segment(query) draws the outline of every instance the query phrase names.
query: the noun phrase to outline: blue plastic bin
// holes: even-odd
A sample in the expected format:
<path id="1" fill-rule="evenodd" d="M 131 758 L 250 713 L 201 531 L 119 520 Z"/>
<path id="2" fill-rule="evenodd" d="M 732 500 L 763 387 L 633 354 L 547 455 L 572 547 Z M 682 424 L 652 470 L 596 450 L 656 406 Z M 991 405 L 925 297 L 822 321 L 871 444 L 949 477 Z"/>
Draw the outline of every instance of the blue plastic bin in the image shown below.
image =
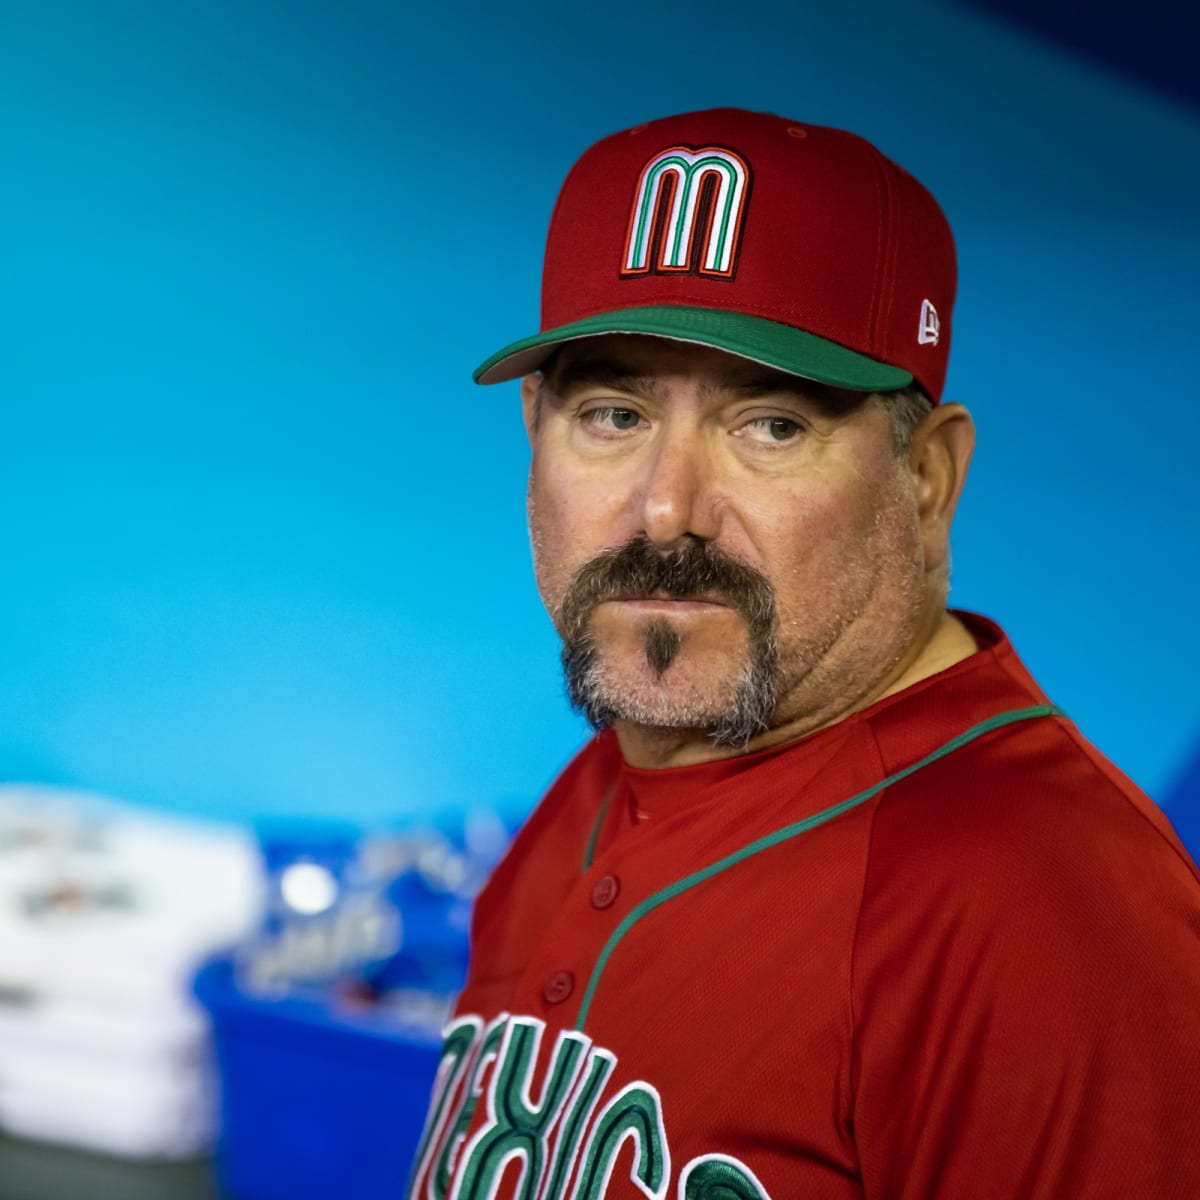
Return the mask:
<path id="1" fill-rule="evenodd" d="M 383 1012 L 334 1009 L 323 1000 L 291 997 L 275 1000 L 254 999 L 237 989 L 230 960 L 207 963 L 195 980 L 195 993 L 211 1016 L 220 1075 L 222 1129 L 218 1149 L 218 1173 L 223 1191 L 233 1200 L 391 1200 L 402 1194 L 419 1136 L 441 1048 L 436 1037 L 403 1031 Z"/>

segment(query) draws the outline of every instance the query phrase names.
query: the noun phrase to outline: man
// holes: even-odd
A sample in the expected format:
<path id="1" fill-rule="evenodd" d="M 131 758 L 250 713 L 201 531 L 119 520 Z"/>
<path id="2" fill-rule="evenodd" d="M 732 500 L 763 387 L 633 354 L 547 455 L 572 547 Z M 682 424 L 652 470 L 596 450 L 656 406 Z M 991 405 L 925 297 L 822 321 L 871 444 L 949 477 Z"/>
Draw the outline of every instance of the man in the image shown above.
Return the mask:
<path id="1" fill-rule="evenodd" d="M 562 638 L 568 693 L 599 730 L 534 812 L 476 905 L 471 974 L 450 1027 L 411 1186 L 411 1199 L 651 1197 L 683 1200 L 1192 1199 L 1200 1195 L 1200 881 L 1166 820 L 1046 699 L 991 621 L 947 610 L 949 528 L 974 443 L 967 411 L 941 401 L 956 275 L 952 234 L 931 195 L 865 141 L 840 131 L 730 109 L 639 125 L 593 145 L 568 175 L 552 219 L 545 261 L 542 332 L 502 350 L 476 372 L 483 384 L 520 377 L 533 456 L 527 505 L 540 592 Z"/>

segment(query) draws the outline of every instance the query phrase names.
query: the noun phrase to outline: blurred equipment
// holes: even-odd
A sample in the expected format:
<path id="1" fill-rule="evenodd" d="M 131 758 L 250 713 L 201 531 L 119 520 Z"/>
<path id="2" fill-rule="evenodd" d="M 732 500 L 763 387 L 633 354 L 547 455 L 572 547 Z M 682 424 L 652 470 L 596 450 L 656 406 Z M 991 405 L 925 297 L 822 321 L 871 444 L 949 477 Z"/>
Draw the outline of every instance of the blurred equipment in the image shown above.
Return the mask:
<path id="1" fill-rule="evenodd" d="M 370 1200 L 401 1194 L 419 1135 L 440 1053 L 441 1032 L 465 975 L 470 904 L 509 840 L 509 832 L 494 813 L 482 811 L 449 817 L 436 828 L 372 834 L 318 826 L 262 834 L 270 897 L 261 929 L 232 952 L 207 963 L 195 980 L 196 993 L 212 1017 L 221 1084 L 221 1129 L 217 1166 L 222 1189 L 237 1200 L 326 1200 L 334 1195 Z"/>
<path id="2" fill-rule="evenodd" d="M 214 1138 L 216 1111 L 206 1018 L 188 987 L 198 962 L 242 938 L 262 919 L 264 892 L 256 842 L 249 832 L 155 815 L 91 795 L 42 787 L 0 786 L 0 1103 L 0 1128 L 9 1133 L 128 1157 L 183 1158 L 204 1151 Z"/>

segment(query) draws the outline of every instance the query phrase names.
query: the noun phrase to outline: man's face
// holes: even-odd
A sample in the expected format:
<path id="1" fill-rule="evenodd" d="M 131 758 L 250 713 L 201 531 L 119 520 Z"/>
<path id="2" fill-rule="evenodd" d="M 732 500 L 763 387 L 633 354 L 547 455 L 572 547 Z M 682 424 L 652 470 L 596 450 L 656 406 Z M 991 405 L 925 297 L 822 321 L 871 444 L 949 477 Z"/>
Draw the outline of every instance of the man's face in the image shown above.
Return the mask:
<path id="1" fill-rule="evenodd" d="M 860 401 L 713 349 L 641 336 L 610 335 L 565 346 L 541 391 L 532 376 L 523 386 L 533 451 L 528 504 L 538 586 L 563 642 L 571 697 L 597 722 L 707 731 L 725 744 L 744 744 L 760 731 L 786 725 L 812 729 L 850 710 L 895 672 L 915 638 L 926 602 L 924 559 L 911 473 L 893 451 L 889 415 L 876 401 Z"/>

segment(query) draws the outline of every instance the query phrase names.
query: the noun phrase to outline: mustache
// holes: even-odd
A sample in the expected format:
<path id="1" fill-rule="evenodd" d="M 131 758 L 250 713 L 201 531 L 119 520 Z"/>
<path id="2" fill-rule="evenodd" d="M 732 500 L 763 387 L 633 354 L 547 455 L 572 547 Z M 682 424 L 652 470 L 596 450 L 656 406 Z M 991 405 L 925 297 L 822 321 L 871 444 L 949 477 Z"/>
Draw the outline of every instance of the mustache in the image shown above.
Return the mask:
<path id="1" fill-rule="evenodd" d="M 738 611 L 747 623 L 752 638 L 766 639 L 774 628 L 774 591 L 765 576 L 708 543 L 692 540 L 664 554 L 642 535 L 621 546 L 596 556 L 579 570 L 565 593 L 559 612 L 559 632 L 568 647 L 580 641 L 593 610 L 603 601 L 667 596 L 676 599 L 702 598 L 719 601 Z"/>

